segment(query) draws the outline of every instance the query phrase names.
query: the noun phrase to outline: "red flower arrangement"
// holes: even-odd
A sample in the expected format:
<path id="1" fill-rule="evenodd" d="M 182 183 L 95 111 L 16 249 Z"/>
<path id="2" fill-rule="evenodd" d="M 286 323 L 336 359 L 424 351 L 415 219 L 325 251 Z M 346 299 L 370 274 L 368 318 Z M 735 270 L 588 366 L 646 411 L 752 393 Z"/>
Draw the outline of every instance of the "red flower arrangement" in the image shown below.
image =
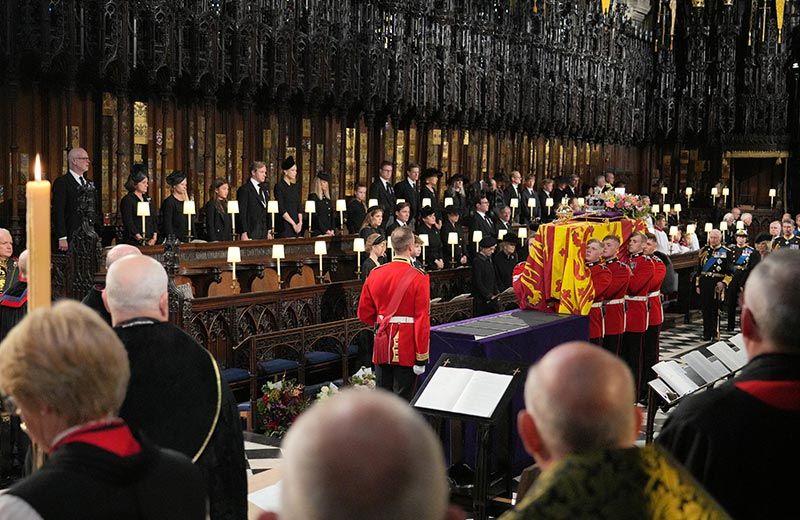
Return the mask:
<path id="1" fill-rule="evenodd" d="M 267 382 L 262 388 L 263 395 L 257 402 L 257 408 L 264 425 L 266 435 L 281 438 L 285 434 L 296 419 L 309 405 L 309 401 L 303 393 L 304 386 L 293 380 L 282 379 L 276 382 Z"/>

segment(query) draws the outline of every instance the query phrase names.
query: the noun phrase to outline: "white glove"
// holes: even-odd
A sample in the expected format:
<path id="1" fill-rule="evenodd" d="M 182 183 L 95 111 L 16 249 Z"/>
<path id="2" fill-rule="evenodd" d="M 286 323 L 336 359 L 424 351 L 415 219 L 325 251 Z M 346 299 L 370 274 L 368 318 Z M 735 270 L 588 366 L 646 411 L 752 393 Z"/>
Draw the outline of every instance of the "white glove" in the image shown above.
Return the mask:
<path id="1" fill-rule="evenodd" d="M 423 374 L 424 373 L 426 368 L 425 365 L 417 365 L 415 364 L 412 368 L 414 374 L 418 376 Z"/>

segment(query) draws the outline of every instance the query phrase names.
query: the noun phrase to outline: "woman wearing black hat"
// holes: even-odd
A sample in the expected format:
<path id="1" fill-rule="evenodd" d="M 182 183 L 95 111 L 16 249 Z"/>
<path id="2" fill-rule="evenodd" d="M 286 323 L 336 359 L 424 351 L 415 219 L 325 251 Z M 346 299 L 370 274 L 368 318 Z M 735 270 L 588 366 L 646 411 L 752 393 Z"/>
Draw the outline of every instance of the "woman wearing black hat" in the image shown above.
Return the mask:
<path id="1" fill-rule="evenodd" d="M 167 178 L 167 183 L 172 187 L 172 194 L 162 201 L 160 220 L 161 218 L 161 235 L 166 240 L 172 235 L 182 242 L 188 242 L 188 217 L 183 213 L 184 206 L 184 202 L 188 200 L 187 183 L 186 176 L 182 172 L 175 170 Z"/>
<path id="2" fill-rule="evenodd" d="M 468 211 L 466 195 L 464 187 L 464 180 L 462 174 L 456 174 L 447 179 L 447 188 L 444 193 L 445 199 L 449 197 L 453 199 L 452 205 L 457 209 L 458 213 L 462 218 L 466 216 Z"/>
<path id="3" fill-rule="evenodd" d="M 231 214 L 228 213 L 227 208 L 229 189 L 229 184 L 226 179 L 219 178 L 212 181 L 211 187 L 214 193 L 212 199 L 207 202 L 202 211 L 205 218 L 207 238 L 209 242 L 218 241 L 229 241 L 233 240 L 232 222 Z"/>
<path id="4" fill-rule="evenodd" d="M 442 242 L 439 232 L 436 228 L 436 217 L 433 208 L 429 207 L 425 207 L 420 210 L 420 214 L 421 222 L 417 229 L 417 235 L 428 235 L 428 243 L 425 260 L 427 270 L 444 269 L 444 264 L 442 250 Z"/>
<path id="5" fill-rule="evenodd" d="M 300 236 L 302 229 L 303 221 L 300 204 L 300 195 L 299 186 L 296 181 L 297 175 L 297 168 L 293 157 L 289 156 L 282 162 L 281 167 L 283 171 L 283 178 L 276 184 L 274 193 L 278 202 L 279 220 L 276 221 L 276 227 L 278 230 L 277 238 L 295 238 Z"/>
<path id="6" fill-rule="evenodd" d="M 148 195 L 149 181 L 144 165 L 138 163 L 133 165 L 132 170 L 125 184 L 125 188 L 128 192 L 120 201 L 119 207 L 122 223 L 122 243 L 133 245 L 142 245 L 145 238 L 147 245 L 155 245 L 157 238 L 157 233 L 155 215 Z M 146 229 L 142 229 L 142 217 L 138 215 L 138 204 L 145 201 L 151 207 L 144 219 Z"/>
<path id="7" fill-rule="evenodd" d="M 312 222 L 311 235 L 314 236 L 326 235 L 330 236 L 334 235 L 333 220 L 333 210 L 329 190 L 330 174 L 326 172 L 319 172 L 312 182 L 309 196 L 309 200 L 315 202 L 315 213 Z"/>
<path id="8" fill-rule="evenodd" d="M 364 282 L 372 269 L 373 269 L 381 264 L 385 254 L 387 244 L 383 235 L 379 233 L 372 233 L 366 238 L 365 249 L 369 255 L 362 264 L 361 279 Z"/>
<path id="9" fill-rule="evenodd" d="M 427 205 L 428 199 L 436 217 L 436 229 L 439 230 L 441 226 L 441 220 L 442 210 L 436 193 L 438 188 L 436 188 L 441 172 L 433 168 L 427 168 L 422 175 L 422 180 L 423 184 L 420 189 L 420 208 Z"/>

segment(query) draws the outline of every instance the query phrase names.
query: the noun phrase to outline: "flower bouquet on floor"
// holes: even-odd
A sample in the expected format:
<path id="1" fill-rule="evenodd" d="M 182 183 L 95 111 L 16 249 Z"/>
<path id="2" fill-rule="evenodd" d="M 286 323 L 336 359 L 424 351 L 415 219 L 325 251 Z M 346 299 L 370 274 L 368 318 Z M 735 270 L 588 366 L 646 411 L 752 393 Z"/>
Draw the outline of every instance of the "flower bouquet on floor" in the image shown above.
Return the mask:
<path id="1" fill-rule="evenodd" d="M 376 376 L 372 369 L 362 366 L 354 375 L 349 378 L 349 382 L 353 387 L 357 388 L 376 389 Z"/>
<path id="2" fill-rule="evenodd" d="M 282 438 L 296 419 L 310 404 L 304 394 L 302 385 L 293 380 L 282 379 L 276 382 L 267 382 L 262 388 L 263 395 L 257 402 L 257 407 L 267 435 L 274 437 Z"/>

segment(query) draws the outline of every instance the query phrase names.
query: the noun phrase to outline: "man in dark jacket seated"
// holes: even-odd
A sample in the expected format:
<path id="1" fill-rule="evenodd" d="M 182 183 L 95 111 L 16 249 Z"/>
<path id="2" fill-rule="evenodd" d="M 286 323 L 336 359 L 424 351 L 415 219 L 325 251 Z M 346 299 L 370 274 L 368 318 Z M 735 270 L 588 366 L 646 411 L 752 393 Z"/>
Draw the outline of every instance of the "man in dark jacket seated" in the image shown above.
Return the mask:
<path id="1" fill-rule="evenodd" d="M 83 298 L 82 303 L 93 309 L 105 320 L 107 324 L 111 325 L 111 316 L 106 308 L 101 296 L 105 286 L 104 284 L 95 284 Z M 142 255 L 138 247 L 127 244 L 119 244 L 108 250 L 106 255 L 105 266 L 107 271 L 114 262 L 123 257 L 133 255 Z"/>
<path id="2" fill-rule="evenodd" d="M 0 517 L 34 519 L 112 518 L 125 520 L 165 518 L 199 520 L 206 517 L 206 494 L 200 470 L 183 454 L 157 447 L 133 431 L 117 414 L 123 401 L 130 374 L 126 352 L 113 330 L 92 311 L 74 301 L 62 301 L 52 307 L 34 310 L 13 329 L 0 346 L 0 388 L 6 413 L 19 414 L 32 441 L 50 456 L 33 475 L 15 484 L 0 497 Z"/>
<path id="3" fill-rule="evenodd" d="M 131 369 L 131 378 L 126 398 L 119 416 L 161 446 L 176 450 L 190 457 L 201 468 L 208 483 L 211 519 L 245 518 L 247 509 L 247 487 L 243 438 L 236 404 L 227 385 L 222 381 L 214 358 L 185 332 L 168 322 L 167 275 L 160 263 L 148 256 L 129 256 L 114 262 L 107 273 L 104 300 L 111 314 L 114 327 L 128 353 Z"/>

